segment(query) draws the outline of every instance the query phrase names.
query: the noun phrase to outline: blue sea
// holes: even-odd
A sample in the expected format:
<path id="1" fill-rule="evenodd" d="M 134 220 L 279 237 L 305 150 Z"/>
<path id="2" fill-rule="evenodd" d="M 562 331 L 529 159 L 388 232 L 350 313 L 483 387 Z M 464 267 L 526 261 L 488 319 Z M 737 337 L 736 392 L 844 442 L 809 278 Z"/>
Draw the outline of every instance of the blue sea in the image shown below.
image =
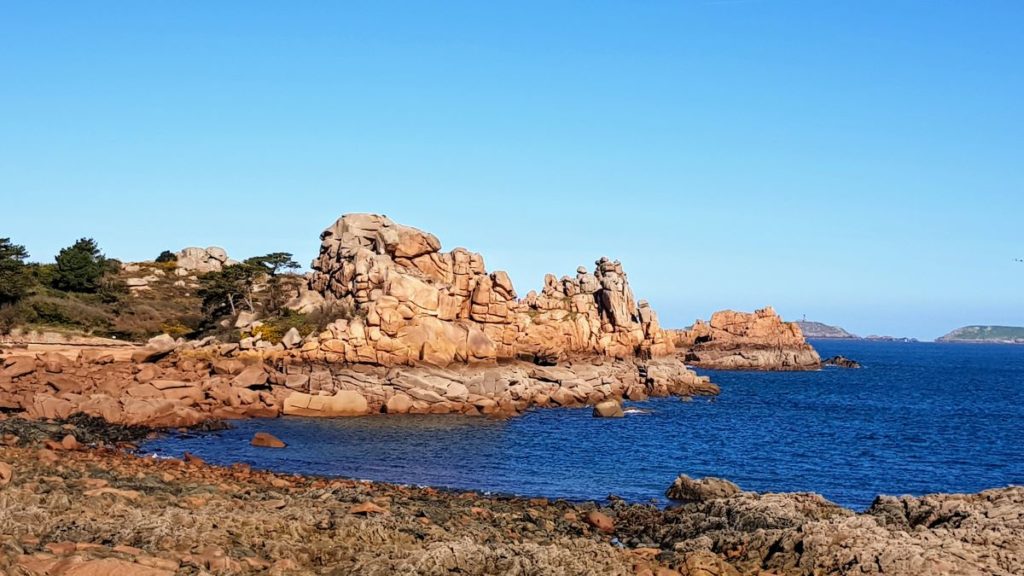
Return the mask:
<path id="1" fill-rule="evenodd" d="M 368 417 L 330 420 L 293 418 L 233 422 L 231 430 L 160 437 L 140 447 L 144 453 L 178 457 L 188 450 L 215 464 L 246 462 L 260 469 L 578 500 L 602 500 L 612 494 L 629 500 L 665 502 L 663 494 L 677 474 L 726 477 L 751 491 L 814 491 L 840 504 L 862 510 L 879 494 L 922 494 L 936 492 L 970 492 L 1024 482 L 1024 346 L 813 340 L 822 357 L 841 354 L 862 362 L 862 369 L 827 368 L 816 372 L 769 373 L 705 371 L 723 390 L 718 398 L 662 398 L 634 404 L 651 412 L 619 419 L 593 419 L 590 409 L 542 409 L 505 421 L 449 416 Z M 283 451 L 248 446 L 254 431 L 269 431 L 289 444 Z"/>

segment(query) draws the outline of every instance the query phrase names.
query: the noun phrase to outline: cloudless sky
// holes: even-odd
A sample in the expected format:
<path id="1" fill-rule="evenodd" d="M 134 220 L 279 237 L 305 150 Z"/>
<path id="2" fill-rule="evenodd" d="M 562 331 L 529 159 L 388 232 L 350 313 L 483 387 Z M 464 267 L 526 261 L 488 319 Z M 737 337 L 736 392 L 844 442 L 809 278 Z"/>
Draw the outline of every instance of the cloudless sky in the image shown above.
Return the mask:
<path id="1" fill-rule="evenodd" d="M 638 297 L 650 300 L 667 326 L 683 326 L 720 308 L 751 309 L 772 303 L 787 319 L 817 319 L 856 331 L 933 338 L 963 324 L 1024 324 L 1024 238 L 1024 3 L 1017 0 L 703 0 L 660 2 L 506 2 L 12 1 L 0 0 L 0 234 L 27 246 L 34 260 L 45 261 L 80 236 L 94 236 L 108 256 L 137 261 L 189 245 L 220 245 L 239 258 L 283 249 L 307 264 L 318 251 L 320 231 L 345 212 L 377 212 L 437 234 L 446 249 L 461 245 L 483 254 L 489 269 L 507 269 L 521 294 L 541 286 L 543 273 L 570 274 L 604 254 L 622 260 Z"/>

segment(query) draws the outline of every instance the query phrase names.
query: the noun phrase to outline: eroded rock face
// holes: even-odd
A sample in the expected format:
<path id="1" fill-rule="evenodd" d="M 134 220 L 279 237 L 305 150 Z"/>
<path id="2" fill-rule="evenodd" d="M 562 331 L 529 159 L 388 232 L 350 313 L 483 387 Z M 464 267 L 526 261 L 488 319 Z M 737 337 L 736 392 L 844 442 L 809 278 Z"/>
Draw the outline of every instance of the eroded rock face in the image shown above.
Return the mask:
<path id="1" fill-rule="evenodd" d="M 517 358 L 552 361 L 574 354 L 599 354 L 619 358 L 661 356 L 672 352 L 671 338 L 658 324 L 657 316 L 645 301 L 636 302 L 620 263 L 602 257 L 592 274 L 581 266 L 574 277 L 547 275 L 541 293 L 531 292 L 520 300 L 506 272 L 486 272 L 482 256 L 461 248 L 441 253 L 439 240 L 431 234 L 396 223 L 383 216 L 368 214 L 346 214 L 322 234 L 320 256 L 313 262 L 309 288 L 324 298 L 325 304 L 349 311 L 348 318 L 336 321 L 310 345 L 302 348 L 307 360 L 392 365 L 424 364 L 443 367 L 453 363 L 475 363 Z"/>
<path id="2" fill-rule="evenodd" d="M 806 341 L 797 323 L 785 323 L 770 306 L 751 313 L 738 312 L 727 310 L 714 313 L 709 322 L 698 320 L 690 330 L 676 333 L 677 345 L 688 350 L 685 356 L 687 362 L 706 368 L 730 370 L 804 370 L 821 368 L 821 361 L 816 351 Z"/>

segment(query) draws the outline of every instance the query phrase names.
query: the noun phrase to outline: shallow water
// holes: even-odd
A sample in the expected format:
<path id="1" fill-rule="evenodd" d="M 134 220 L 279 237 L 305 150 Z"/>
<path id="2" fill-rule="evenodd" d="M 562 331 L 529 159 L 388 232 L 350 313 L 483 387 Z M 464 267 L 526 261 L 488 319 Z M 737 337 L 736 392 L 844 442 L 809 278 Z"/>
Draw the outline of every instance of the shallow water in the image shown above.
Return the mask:
<path id="1" fill-rule="evenodd" d="M 920 494 L 932 492 L 968 492 L 1024 482 L 1024 346 L 884 343 L 851 341 L 814 341 L 823 357 L 840 354 L 859 360 L 865 367 L 858 370 L 831 369 L 800 373 L 707 372 L 723 391 L 716 399 L 656 399 L 635 405 L 652 411 L 619 419 L 595 419 L 588 409 L 543 409 L 506 421 L 450 416 L 367 417 L 329 420 L 296 418 L 238 421 L 227 431 L 158 438 L 142 446 L 142 452 L 179 457 L 187 450 L 213 463 L 226 464 L 241 461 L 272 470 L 574 499 L 603 499 L 611 494 L 637 501 L 658 500 L 677 474 L 724 476 L 746 489 L 762 491 L 814 491 L 848 507 L 866 508 L 877 494 Z M 253 432 L 267 430 L 290 445 L 282 451 L 249 447 Z"/>

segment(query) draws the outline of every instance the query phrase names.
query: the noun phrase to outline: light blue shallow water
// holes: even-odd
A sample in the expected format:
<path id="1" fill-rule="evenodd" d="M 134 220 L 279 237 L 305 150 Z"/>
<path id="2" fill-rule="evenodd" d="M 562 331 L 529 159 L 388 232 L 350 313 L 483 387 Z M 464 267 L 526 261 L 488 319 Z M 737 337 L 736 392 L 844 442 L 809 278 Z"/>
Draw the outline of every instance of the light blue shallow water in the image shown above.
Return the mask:
<path id="1" fill-rule="evenodd" d="M 659 499 L 676 474 L 723 476 L 752 491 L 815 491 L 843 505 L 864 508 L 876 495 L 974 491 L 1024 482 L 1024 346 L 884 343 L 849 341 L 815 341 L 823 357 L 840 353 L 863 362 L 860 370 L 829 369 L 798 373 L 708 372 L 723 391 L 715 400 L 655 399 L 638 405 L 653 412 L 620 419 L 594 419 L 588 409 L 543 409 L 506 421 L 449 416 L 370 417 L 329 420 L 290 418 L 233 422 L 229 431 L 159 438 L 142 446 L 144 452 L 180 457 L 186 449 L 213 463 L 247 462 L 256 467 L 282 471 L 575 499 L 603 499 L 611 494 L 637 501 Z M 248 442 L 258 430 L 269 431 L 289 444 L 285 450 L 253 449 Z"/>

